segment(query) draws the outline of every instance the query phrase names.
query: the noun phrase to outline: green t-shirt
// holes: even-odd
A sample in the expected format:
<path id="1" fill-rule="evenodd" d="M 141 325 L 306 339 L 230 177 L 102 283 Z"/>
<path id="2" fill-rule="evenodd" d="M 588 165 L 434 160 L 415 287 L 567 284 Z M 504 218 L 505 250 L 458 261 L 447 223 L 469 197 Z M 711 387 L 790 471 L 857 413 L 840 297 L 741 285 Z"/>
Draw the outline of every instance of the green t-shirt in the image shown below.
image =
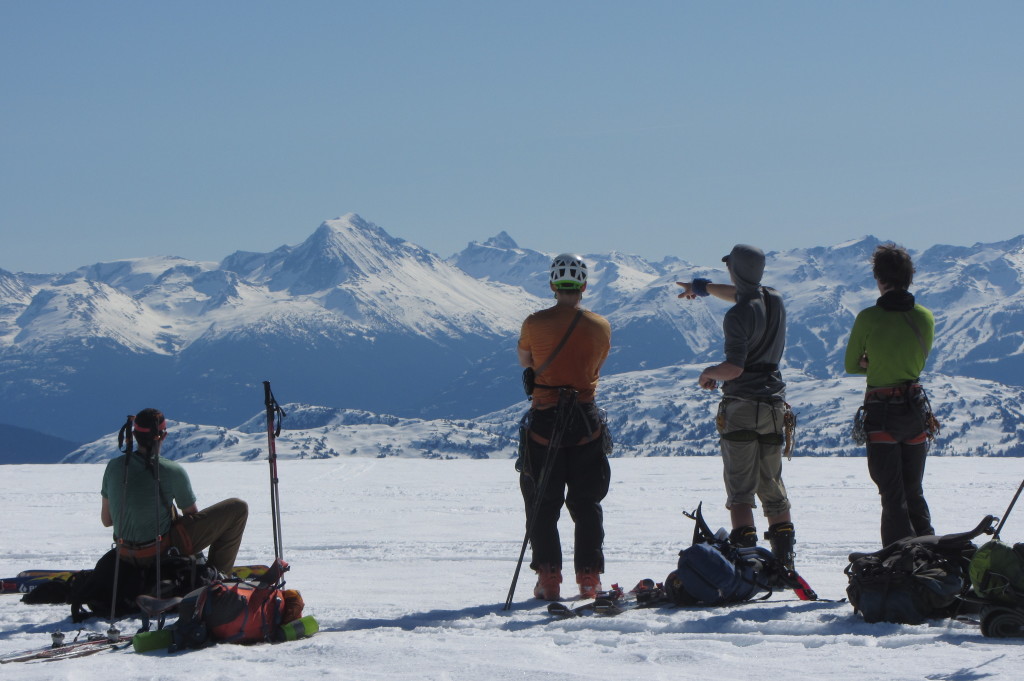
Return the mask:
<path id="1" fill-rule="evenodd" d="M 174 503 L 182 510 L 197 503 L 187 474 L 182 466 L 176 462 L 162 458 L 158 459 L 159 463 L 161 498 L 159 504 L 159 526 L 157 518 L 158 506 L 154 472 L 148 467 L 140 454 L 133 454 L 129 460 L 127 486 L 124 481 L 125 468 L 125 455 L 109 461 L 104 472 L 101 495 L 108 500 L 114 527 L 114 538 L 137 544 L 144 544 L 155 540 L 158 530 L 164 537 L 168 533 L 172 519 L 170 504 Z M 122 510 L 125 489 L 127 489 L 127 504 L 124 508 L 122 528 Z"/>
<path id="2" fill-rule="evenodd" d="M 844 361 L 846 373 L 866 375 L 868 388 L 894 386 L 918 380 L 924 367 L 933 342 L 934 332 L 934 317 L 928 309 L 915 303 L 912 309 L 905 311 L 884 308 L 878 305 L 864 309 L 857 315 L 846 351 Z M 865 352 L 868 356 L 868 366 L 866 370 L 859 366 L 859 359 Z"/>

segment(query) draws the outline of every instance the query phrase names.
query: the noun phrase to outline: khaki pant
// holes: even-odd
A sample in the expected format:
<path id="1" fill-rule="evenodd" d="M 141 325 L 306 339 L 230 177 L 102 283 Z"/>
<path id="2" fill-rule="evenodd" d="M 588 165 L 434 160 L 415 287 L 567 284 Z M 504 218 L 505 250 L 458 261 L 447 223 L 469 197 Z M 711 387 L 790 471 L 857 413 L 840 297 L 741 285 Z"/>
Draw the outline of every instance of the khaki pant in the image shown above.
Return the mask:
<path id="1" fill-rule="evenodd" d="M 780 437 L 783 432 L 784 404 L 782 400 L 754 400 L 727 398 L 722 400 L 719 413 L 720 446 L 724 465 L 724 478 L 727 497 L 726 507 L 730 508 L 734 503 L 757 507 L 755 498 L 762 502 L 764 516 L 775 517 L 791 508 L 781 474 L 783 445 Z M 727 439 L 726 435 L 751 430 L 759 436 L 770 436 L 739 440 Z"/>
<path id="2" fill-rule="evenodd" d="M 247 521 L 248 509 L 246 502 L 235 497 L 217 503 L 194 514 L 179 518 L 176 522 L 182 527 L 182 532 L 172 532 L 172 545 L 184 555 L 191 555 L 208 548 L 207 563 L 225 575 L 230 574 L 235 562 Z M 190 542 L 191 546 L 185 545 L 186 540 Z"/>

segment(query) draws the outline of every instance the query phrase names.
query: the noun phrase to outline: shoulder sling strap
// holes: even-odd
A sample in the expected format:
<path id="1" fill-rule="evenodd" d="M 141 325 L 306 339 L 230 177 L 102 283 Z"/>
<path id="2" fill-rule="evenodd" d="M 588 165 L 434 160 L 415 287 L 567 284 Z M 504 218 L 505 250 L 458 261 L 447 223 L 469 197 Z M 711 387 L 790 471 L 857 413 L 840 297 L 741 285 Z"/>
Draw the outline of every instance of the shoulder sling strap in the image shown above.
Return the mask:
<path id="1" fill-rule="evenodd" d="M 920 347 L 924 355 L 927 357 L 928 353 L 928 349 L 925 341 L 920 329 L 913 319 L 910 313 L 904 310 L 903 316 L 913 331 L 918 341 Z"/>
<path id="2" fill-rule="evenodd" d="M 540 367 L 535 370 L 535 376 L 539 376 L 543 371 L 547 369 L 557 354 L 561 351 L 583 314 L 583 310 L 578 310 L 566 332 L 557 346 Z M 542 387 L 549 387 L 547 386 L 539 386 Z"/>

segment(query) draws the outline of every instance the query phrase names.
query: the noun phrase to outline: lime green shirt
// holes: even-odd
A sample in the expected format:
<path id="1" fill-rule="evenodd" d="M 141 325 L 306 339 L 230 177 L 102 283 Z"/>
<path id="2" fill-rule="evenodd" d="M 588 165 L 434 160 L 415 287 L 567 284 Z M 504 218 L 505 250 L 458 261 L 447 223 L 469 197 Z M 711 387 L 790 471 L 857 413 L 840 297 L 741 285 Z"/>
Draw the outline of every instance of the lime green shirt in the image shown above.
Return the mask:
<path id="1" fill-rule="evenodd" d="M 907 311 L 885 309 L 877 305 L 862 310 L 856 317 L 845 354 L 845 371 L 852 374 L 866 374 L 868 388 L 892 386 L 918 380 L 923 370 L 934 339 L 934 319 L 930 310 L 916 303 L 913 308 Z M 859 365 L 859 359 L 865 352 L 868 358 L 868 366 L 866 370 Z"/>

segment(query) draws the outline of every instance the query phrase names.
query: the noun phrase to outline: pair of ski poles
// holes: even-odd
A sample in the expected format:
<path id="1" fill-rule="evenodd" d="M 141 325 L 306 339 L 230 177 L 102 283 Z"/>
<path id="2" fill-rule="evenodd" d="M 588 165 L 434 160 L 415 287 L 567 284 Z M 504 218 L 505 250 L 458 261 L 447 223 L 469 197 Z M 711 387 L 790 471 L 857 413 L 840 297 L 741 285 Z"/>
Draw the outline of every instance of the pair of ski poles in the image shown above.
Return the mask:
<path id="1" fill-rule="evenodd" d="M 552 471 L 560 449 L 563 436 L 571 417 L 575 410 L 578 395 L 577 391 L 569 388 L 561 388 L 552 431 L 549 441 L 547 453 L 540 477 L 535 487 L 533 505 L 527 521 L 527 529 L 522 544 L 511 585 L 509 589 L 503 610 L 510 610 L 526 550 L 536 525 L 537 519 L 546 491 Z"/>
<path id="2" fill-rule="evenodd" d="M 125 458 L 122 485 L 122 495 L 121 506 L 119 510 L 118 527 L 124 527 L 124 516 L 127 503 L 128 472 L 130 460 L 134 452 L 134 415 L 129 415 L 119 434 L 119 448 L 124 447 Z M 159 529 L 163 507 L 160 480 L 159 454 L 163 438 L 159 436 L 154 438 L 149 455 L 154 479 L 156 508 L 155 509 L 156 527 Z M 111 625 L 106 632 L 109 640 L 114 641 L 118 640 L 120 632 L 115 625 L 120 568 L 120 545 L 124 541 L 119 537 L 115 549 L 114 581 L 112 590 L 110 619 Z M 163 536 L 158 531 L 154 539 L 156 556 L 156 598 L 160 599 L 162 586 L 161 561 Z M 143 627 L 148 629 L 148 618 Z"/>

